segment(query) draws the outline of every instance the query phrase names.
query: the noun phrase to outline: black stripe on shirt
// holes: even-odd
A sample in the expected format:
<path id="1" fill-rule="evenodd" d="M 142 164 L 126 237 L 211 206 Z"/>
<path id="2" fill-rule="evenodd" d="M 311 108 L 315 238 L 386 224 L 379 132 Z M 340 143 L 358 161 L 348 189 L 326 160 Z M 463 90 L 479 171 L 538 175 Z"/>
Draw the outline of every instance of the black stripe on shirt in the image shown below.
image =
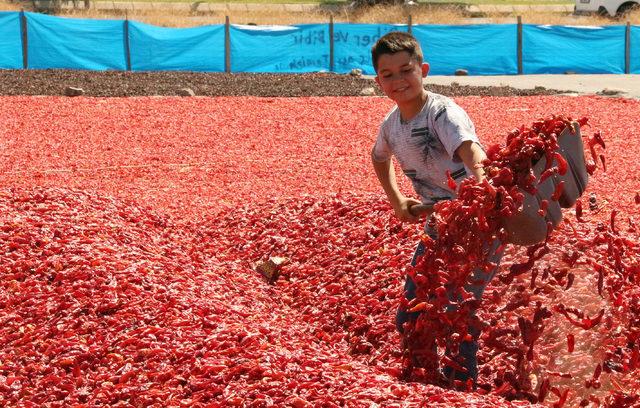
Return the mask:
<path id="1" fill-rule="evenodd" d="M 403 173 L 408 177 L 413 179 L 414 178 L 417 176 L 417 171 L 413 170 L 403 170 Z"/>
<path id="2" fill-rule="evenodd" d="M 461 168 L 461 169 L 450 174 L 453 179 L 456 179 L 467 175 L 465 168 Z"/>
<path id="3" fill-rule="evenodd" d="M 434 122 L 438 120 L 438 119 L 442 114 L 446 112 L 446 107 L 442 107 L 436 114 L 434 120 Z"/>
<path id="4" fill-rule="evenodd" d="M 427 127 L 422 127 L 424 128 L 416 128 L 411 130 L 411 136 L 413 137 L 424 136 L 430 133 Z"/>

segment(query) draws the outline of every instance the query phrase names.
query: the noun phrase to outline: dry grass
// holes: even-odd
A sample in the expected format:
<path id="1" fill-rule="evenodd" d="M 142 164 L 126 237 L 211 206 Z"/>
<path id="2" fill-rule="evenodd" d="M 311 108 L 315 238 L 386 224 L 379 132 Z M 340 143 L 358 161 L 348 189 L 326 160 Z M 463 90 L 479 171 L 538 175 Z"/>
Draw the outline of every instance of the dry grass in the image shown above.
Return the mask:
<path id="1" fill-rule="evenodd" d="M 517 21 L 516 15 L 508 15 L 497 13 L 473 16 L 459 8 L 433 5 L 422 5 L 410 9 L 400 6 L 377 6 L 362 10 L 350 10 L 345 7 L 337 8 L 318 9 L 313 11 L 287 11 L 276 5 L 264 5 L 264 10 L 230 10 L 206 12 L 199 11 L 193 12 L 186 10 L 129 10 L 125 12 L 121 10 L 66 10 L 57 15 L 69 17 L 105 19 L 122 19 L 126 15 L 129 19 L 164 27 L 188 27 L 212 24 L 224 24 L 225 16 L 229 16 L 231 23 L 238 24 L 278 25 L 317 23 L 327 23 L 332 14 L 335 22 L 368 23 L 406 23 L 410 12 L 413 24 L 446 24 L 450 25 L 469 24 L 511 24 Z M 640 12 L 636 12 L 621 20 L 592 16 L 575 16 L 569 13 L 528 11 L 520 14 L 524 24 L 579 25 L 620 25 L 629 21 L 635 25 L 640 24 Z M 18 10 L 19 6 L 6 0 L 0 0 L 0 10 Z"/>
<path id="2" fill-rule="evenodd" d="M 572 25 L 601 26 L 612 25 L 624 25 L 628 21 L 634 25 L 640 24 L 640 13 L 636 12 L 629 15 L 624 18 L 616 19 L 596 15 L 584 16 L 576 16 L 570 13 L 563 13 L 541 12 L 530 11 L 525 13 L 520 13 L 523 24 Z M 518 20 L 516 16 L 494 15 L 490 17 L 490 23 L 499 24 L 513 23 Z"/>
<path id="3" fill-rule="evenodd" d="M 3 0 L 0 0 L 0 11 L 19 11 L 20 9 L 20 5 Z"/>

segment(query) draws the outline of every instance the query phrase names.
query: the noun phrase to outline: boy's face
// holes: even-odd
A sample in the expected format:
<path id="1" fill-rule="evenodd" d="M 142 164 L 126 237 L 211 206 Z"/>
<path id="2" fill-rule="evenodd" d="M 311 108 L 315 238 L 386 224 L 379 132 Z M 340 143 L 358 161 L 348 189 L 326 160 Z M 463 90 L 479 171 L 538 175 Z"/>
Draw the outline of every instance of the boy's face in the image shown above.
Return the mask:
<path id="1" fill-rule="evenodd" d="M 426 77 L 429 70 L 429 65 L 425 63 L 421 64 L 411 57 L 408 52 L 404 51 L 392 54 L 384 54 L 379 57 L 377 75 L 375 79 L 385 94 L 391 99 L 400 104 L 412 101 L 421 96 L 424 91 L 422 83 L 422 78 Z"/>

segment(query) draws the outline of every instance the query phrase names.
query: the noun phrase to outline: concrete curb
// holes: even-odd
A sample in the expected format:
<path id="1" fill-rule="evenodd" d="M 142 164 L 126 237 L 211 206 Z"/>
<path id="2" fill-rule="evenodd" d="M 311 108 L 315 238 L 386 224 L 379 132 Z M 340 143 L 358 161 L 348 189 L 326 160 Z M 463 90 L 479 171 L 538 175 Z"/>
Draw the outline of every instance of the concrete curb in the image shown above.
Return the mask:
<path id="1" fill-rule="evenodd" d="M 459 85 L 480 86 L 508 86 L 520 89 L 533 89 L 540 87 L 565 91 L 570 94 L 583 95 L 597 95 L 613 97 L 622 97 L 636 99 L 640 99 L 640 74 L 598 74 L 582 75 L 578 74 L 568 75 L 539 74 L 537 75 L 512 75 L 490 76 L 427 76 L 423 82 L 428 89 L 429 84 L 444 85 L 451 85 L 455 83 Z"/>

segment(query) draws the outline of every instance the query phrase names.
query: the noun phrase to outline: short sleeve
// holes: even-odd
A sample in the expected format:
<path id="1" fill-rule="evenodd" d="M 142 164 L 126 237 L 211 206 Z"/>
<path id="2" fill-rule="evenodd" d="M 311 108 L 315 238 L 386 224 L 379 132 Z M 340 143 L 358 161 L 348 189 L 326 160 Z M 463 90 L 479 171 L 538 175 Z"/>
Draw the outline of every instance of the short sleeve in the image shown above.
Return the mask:
<path id="1" fill-rule="evenodd" d="M 373 148 L 372 157 L 374 161 L 379 162 L 383 162 L 389 160 L 392 156 L 392 152 L 388 142 L 386 129 L 384 125 L 379 128 L 378 136 Z"/>
<path id="2" fill-rule="evenodd" d="M 442 105 L 436 114 L 434 119 L 433 126 L 440 140 L 451 159 L 456 162 L 461 162 L 460 158 L 454 156 L 456 149 L 464 142 L 468 140 L 479 143 L 478 137 L 475 132 L 475 128 L 467 113 L 459 106 L 454 103 Z"/>

